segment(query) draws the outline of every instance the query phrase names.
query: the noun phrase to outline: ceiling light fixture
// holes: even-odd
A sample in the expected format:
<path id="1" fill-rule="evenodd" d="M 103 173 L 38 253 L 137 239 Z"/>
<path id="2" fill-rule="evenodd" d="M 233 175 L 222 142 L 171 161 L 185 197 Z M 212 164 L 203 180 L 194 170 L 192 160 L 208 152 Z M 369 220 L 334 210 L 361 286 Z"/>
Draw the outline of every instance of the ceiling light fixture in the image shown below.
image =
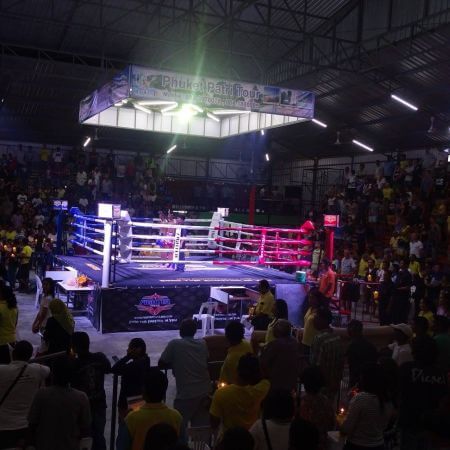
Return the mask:
<path id="1" fill-rule="evenodd" d="M 172 105 L 166 107 L 162 109 L 161 108 L 161 113 L 163 113 L 163 114 L 172 110 L 178 107 L 178 103 L 174 102 L 176 103 L 172 103 Z"/>
<path id="2" fill-rule="evenodd" d="M 184 103 L 182 106 L 182 108 L 186 109 L 192 109 L 200 113 L 204 112 L 202 111 L 204 110 L 200 107 L 194 104 L 188 103 Z"/>
<path id="3" fill-rule="evenodd" d="M 167 150 L 166 154 L 167 153 L 168 154 L 172 152 L 172 151 L 176 149 L 177 145 L 176 144 L 172 146 Z"/>
<path id="4" fill-rule="evenodd" d="M 152 114 L 152 111 L 151 110 L 140 105 L 136 103 L 133 104 L 135 108 L 139 110 L 148 114 Z"/>
<path id="5" fill-rule="evenodd" d="M 270 160 L 270 155 L 267 153 L 266 152 L 265 157 L 266 161 L 269 162 Z"/>
<path id="6" fill-rule="evenodd" d="M 91 141 L 91 137 L 87 137 L 84 143 L 83 142 L 83 147 L 87 147 L 87 146 L 90 142 Z"/>
<path id="7" fill-rule="evenodd" d="M 124 105 L 124 102 L 122 101 L 120 101 L 114 104 L 115 107 L 120 107 Z"/>
<path id="8" fill-rule="evenodd" d="M 394 94 L 391 94 L 391 98 L 413 110 L 415 111 L 419 110 L 417 109 L 419 108 L 412 104 L 398 96 Z"/>
<path id="9" fill-rule="evenodd" d="M 352 142 L 360 147 L 372 152 L 374 149 L 359 141 L 355 139 L 353 139 Z"/>
<path id="10" fill-rule="evenodd" d="M 220 122 L 220 119 L 218 118 L 213 114 L 209 112 L 207 112 L 207 117 L 208 117 L 213 120 L 217 122 Z"/>
<path id="11" fill-rule="evenodd" d="M 326 124 L 323 122 L 317 119 L 313 118 L 312 121 L 314 123 L 324 128 L 327 128 L 327 124 Z"/>

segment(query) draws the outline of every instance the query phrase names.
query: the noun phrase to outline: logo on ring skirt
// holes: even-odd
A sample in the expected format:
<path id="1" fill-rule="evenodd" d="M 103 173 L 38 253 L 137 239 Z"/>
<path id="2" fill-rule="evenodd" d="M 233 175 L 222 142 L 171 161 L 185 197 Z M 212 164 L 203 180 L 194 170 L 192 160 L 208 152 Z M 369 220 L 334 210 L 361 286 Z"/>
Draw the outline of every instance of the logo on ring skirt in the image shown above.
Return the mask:
<path id="1" fill-rule="evenodd" d="M 160 295 L 155 293 L 156 294 L 144 296 L 140 301 L 139 304 L 134 306 L 139 310 L 147 313 L 150 315 L 155 316 L 160 314 L 173 308 L 174 304 L 171 304 L 171 301 L 169 297 Z"/>

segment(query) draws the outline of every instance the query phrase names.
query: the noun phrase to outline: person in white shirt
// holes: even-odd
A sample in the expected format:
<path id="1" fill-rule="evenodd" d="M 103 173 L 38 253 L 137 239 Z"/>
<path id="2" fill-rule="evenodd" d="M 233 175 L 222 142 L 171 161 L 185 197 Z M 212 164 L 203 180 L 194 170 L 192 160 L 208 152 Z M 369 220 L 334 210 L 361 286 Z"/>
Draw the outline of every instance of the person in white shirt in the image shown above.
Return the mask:
<path id="1" fill-rule="evenodd" d="M 409 246 L 410 247 L 409 252 L 409 256 L 415 255 L 418 260 L 422 257 L 423 245 L 423 244 L 420 240 L 419 241 L 416 233 L 412 233 L 411 236 L 411 240 Z"/>
<path id="2" fill-rule="evenodd" d="M 293 419 L 295 410 L 294 399 L 290 390 L 275 390 L 269 393 L 264 402 L 264 408 L 263 417 L 257 420 L 250 429 L 250 432 L 254 438 L 255 444 L 254 450 L 284 450 L 289 448 L 289 432 L 291 423 Z"/>
<path id="3" fill-rule="evenodd" d="M 356 263 L 352 256 L 351 255 L 350 250 L 346 248 L 345 250 L 344 248 L 344 256 L 341 261 L 340 268 L 340 273 L 343 275 L 350 275 L 355 273 L 356 267 Z"/>
<path id="4" fill-rule="evenodd" d="M 392 350 L 392 358 L 397 364 L 399 366 L 406 362 L 413 361 L 412 350 L 409 342 L 413 336 L 413 330 L 408 324 L 403 323 L 390 326 L 394 329 L 394 342 L 387 347 Z"/>
<path id="5" fill-rule="evenodd" d="M 48 319 L 51 315 L 49 308 L 49 302 L 55 298 L 55 283 L 53 279 L 49 278 L 45 278 L 42 282 L 42 287 L 43 291 L 39 303 L 39 310 L 34 321 L 32 325 L 32 332 L 35 333 L 41 332 L 43 334 Z M 45 341 L 41 338 L 41 345 L 39 351 L 40 353 L 44 353 L 47 349 L 47 345 Z"/>
<path id="6" fill-rule="evenodd" d="M 18 341 L 12 353 L 12 362 L 7 365 L 0 365 L 0 448 L 21 448 L 27 435 L 28 423 L 27 418 L 34 395 L 44 383 L 45 379 L 49 376 L 50 371 L 49 367 L 38 364 L 28 363 L 33 353 L 33 346 L 27 341 Z"/>

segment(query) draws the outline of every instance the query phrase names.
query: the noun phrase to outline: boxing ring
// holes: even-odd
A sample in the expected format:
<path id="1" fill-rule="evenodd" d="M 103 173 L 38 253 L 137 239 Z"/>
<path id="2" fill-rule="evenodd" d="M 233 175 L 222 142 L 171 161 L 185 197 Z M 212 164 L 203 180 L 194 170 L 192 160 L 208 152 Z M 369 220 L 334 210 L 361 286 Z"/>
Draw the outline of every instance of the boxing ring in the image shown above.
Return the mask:
<path id="1" fill-rule="evenodd" d="M 254 289 L 260 279 L 267 278 L 274 290 L 276 297 L 287 300 L 295 324 L 304 295 L 304 287 L 295 281 L 295 275 L 279 269 L 288 268 L 292 272 L 309 267 L 312 244 L 310 236 L 314 229 L 312 222 L 305 222 L 300 228 L 281 228 L 254 226 L 228 221 L 217 211 L 208 219 L 186 219 L 174 217 L 158 219 L 130 218 L 126 211 L 121 211 L 120 218 L 106 219 L 72 210 L 73 247 L 84 255 L 69 257 L 65 256 L 59 257 L 60 265 L 75 268 L 79 274 L 85 275 L 98 285 L 97 295 L 88 304 L 88 315 L 95 326 L 105 332 L 177 328 L 180 319 L 198 312 L 199 305 L 209 299 L 211 287 L 234 286 Z M 237 317 L 228 304 L 226 313 L 219 313 L 225 321 Z"/>

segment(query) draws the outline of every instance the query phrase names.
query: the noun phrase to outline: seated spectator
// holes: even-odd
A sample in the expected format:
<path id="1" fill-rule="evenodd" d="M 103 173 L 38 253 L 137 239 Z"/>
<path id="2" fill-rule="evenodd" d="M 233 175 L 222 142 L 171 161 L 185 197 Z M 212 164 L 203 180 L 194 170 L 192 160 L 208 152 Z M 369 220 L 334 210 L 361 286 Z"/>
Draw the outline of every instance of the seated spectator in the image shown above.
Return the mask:
<path id="1" fill-rule="evenodd" d="M 438 315 L 435 319 L 434 324 L 434 339 L 437 345 L 438 351 L 437 361 L 439 367 L 448 372 L 450 368 L 450 336 L 449 332 L 450 328 L 450 322 L 447 317 Z"/>
<path id="2" fill-rule="evenodd" d="M 255 444 L 254 439 L 247 429 L 240 427 L 235 427 L 227 430 L 224 434 L 223 439 L 221 443 L 218 447 L 218 450 L 254 450 L 254 446 Z"/>
<path id="3" fill-rule="evenodd" d="M 300 399 L 300 406 L 298 416 L 314 425 L 318 430 L 320 438 L 320 443 L 319 448 L 322 450 L 326 449 L 327 436 L 327 432 L 333 429 L 335 422 L 335 414 L 333 406 L 329 399 L 320 392 L 325 386 L 325 381 L 321 370 L 317 367 L 310 367 L 305 369 L 301 375 L 301 383 L 303 384 L 305 392 Z"/>
<path id="4" fill-rule="evenodd" d="M 133 338 L 129 343 L 126 356 L 121 359 L 114 364 L 111 370 L 113 374 L 121 375 L 121 387 L 118 402 L 119 413 L 124 416 L 128 410 L 128 402 L 126 398 L 141 395 L 144 384 L 144 376 L 147 370 L 150 366 L 150 359 L 146 352 L 146 343 L 140 338 Z"/>
<path id="5" fill-rule="evenodd" d="M 300 350 L 299 345 L 296 339 L 292 337 L 292 326 L 289 321 L 281 319 L 274 325 L 273 333 L 275 339 L 264 347 L 260 359 L 262 369 L 271 383 L 271 389 L 286 389 L 295 392 L 297 387 L 300 361 Z"/>
<path id="6" fill-rule="evenodd" d="M 30 432 L 31 444 L 39 450 L 54 450 L 58 449 L 71 450 L 79 450 L 81 438 L 90 436 L 91 420 L 89 401 L 86 394 L 70 387 L 71 371 L 71 364 L 66 356 L 55 360 L 52 366 L 52 386 L 39 389 L 33 399 L 28 417 Z"/>
<path id="7" fill-rule="evenodd" d="M 375 364 L 368 364 L 362 368 L 361 377 L 360 392 L 355 395 L 350 402 L 348 412 L 340 428 L 341 432 L 347 436 L 346 450 L 361 450 L 365 449 L 380 450 L 384 450 L 384 432 L 393 416 L 393 407 L 387 400 L 382 367 Z"/>
<path id="8" fill-rule="evenodd" d="M 247 353 L 254 353 L 251 345 L 248 341 L 244 340 L 244 326 L 238 321 L 231 321 L 226 326 L 225 331 L 225 335 L 230 345 L 224 362 L 221 369 L 220 376 L 220 381 L 229 384 L 233 384 L 237 383 L 237 368 L 240 358 Z"/>
<path id="9" fill-rule="evenodd" d="M 288 320 L 288 309 L 286 301 L 281 299 L 277 299 L 275 303 L 274 318 L 268 326 L 265 340 L 266 344 L 270 342 L 274 339 L 273 333 L 273 329 L 276 323 L 281 319 Z"/>
<path id="10" fill-rule="evenodd" d="M 12 352 L 12 362 L 7 365 L 0 365 L 0 449 L 14 448 L 18 447 L 23 449 L 28 429 L 28 422 L 27 418 L 33 397 L 50 373 L 50 369 L 46 366 L 32 363 L 28 363 L 33 353 L 33 346 L 27 341 L 18 341 Z"/>
<path id="11" fill-rule="evenodd" d="M 105 354 L 100 352 L 94 353 L 90 353 L 90 340 L 88 334 L 84 332 L 75 332 L 72 337 L 72 351 L 75 356 L 72 362 L 72 373 L 71 386 L 85 393 L 89 397 L 92 419 L 91 429 L 93 442 L 92 446 L 92 450 L 106 450 L 106 443 L 104 435 L 106 420 L 106 395 L 104 385 L 104 375 L 111 372 L 111 365 Z"/>
<path id="12" fill-rule="evenodd" d="M 310 348 L 314 338 L 318 332 L 314 326 L 314 322 L 317 311 L 322 304 L 321 297 L 320 293 L 317 288 L 312 288 L 308 294 L 308 304 L 309 306 L 304 318 L 304 326 L 302 339 L 303 349 L 304 354 L 308 356 L 310 352 Z"/>
<path id="13" fill-rule="evenodd" d="M 413 336 L 413 331 L 409 325 L 405 324 L 390 325 L 394 330 L 394 342 L 387 347 L 392 351 L 392 359 L 400 366 L 404 363 L 412 360 L 412 354 L 411 347 L 409 342 Z"/>
<path id="14" fill-rule="evenodd" d="M 311 348 L 310 361 L 311 365 L 319 367 L 324 375 L 325 379 L 325 385 L 324 392 L 330 400 L 334 400 L 339 388 L 342 377 L 344 365 L 344 359 L 345 355 L 340 337 L 334 333 L 331 327 L 332 315 L 328 309 L 318 309 L 314 323 L 315 328 L 318 330 L 318 334 L 314 337 Z"/>
<path id="15" fill-rule="evenodd" d="M 437 315 L 441 315 L 446 317 L 450 319 L 450 291 L 447 289 L 443 288 L 440 292 L 438 302 L 437 311 Z"/>
<path id="16" fill-rule="evenodd" d="M 193 427 L 203 426 L 208 425 L 209 421 L 208 410 L 207 406 L 208 402 L 208 396 L 211 390 L 210 379 L 208 371 L 208 350 L 204 339 L 194 339 L 197 329 L 197 322 L 191 319 L 186 319 L 181 322 L 180 329 L 180 339 L 175 339 L 170 341 L 161 355 L 158 365 L 161 367 L 171 368 L 176 381 L 176 396 L 174 402 L 174 408 L 180 412 L 183 418 L 182 433 L 190 422 Z"/>
<path id="17" fill-rule="evenodd" d="M 254 450 L 283 450 L 288 448 L 289 440 L 289 430 L 292 419 L 293 420 L 295 408 L 293 395 L 289 390 L 283 389 L 278 390 L 272 390 L 268 395 L 263 404 L 263 418 L 256 421 L 253 425 L 250 430 L 255 442 Z"/>
<path id="18" fill-rule="evenodd" d="M 360 380 L 361 370 L 364 365 L 368 363 L 375 363 L 377 360 L 378 354 L 377 350 L 373 344 L 363 337 L 363 323 L 357 320 L 351 320 L 348 325 L 347 328 L 348 335 L 350 339 L 350 343 L 347 349 L 347 357 L 349 368 L 349 382 L 350 386 L 355 386 Z"/>
<path id="19" fill-rule="evenodd" d="M 213 396 L 210 411 L 211 427 L 218 428 L 220 424 L 223 432 L 236 426 L 243 427 L 248 430 L 255 422 L 259 418 L 261 404 L 270 389 L 270 385 L 269 381 L 265 379 L 261 379 L 261 373 L 258 359 L 252 355 L 248 354 L 240 357 L 237 369 L 238 374 L 237 383 L 228 385 L 217 390 Z"/>
<path id="20" fill-rule="evenodd" d="M 431 337 L 433 335 L 434 319 L 434 315 L 433 310 L 434 306 L 432 302 L 432 301 L 427 298 L 423 298 L 420 302 L 420 311 L 418 315 L 420 317 L 422 317 L 426 319 L 428 323 L 428 333 Z"/>
<path id="21" fill-rule="evenodd" d="M 120 425 L 117 440 L 117 450 L 142 450 L 145 442 L 148 431 L 156 424 L 165 423 L 171 426 L 179 437 L 181 428 L 182 418 L 179 412 L 165 405 L 163 401 L 166 395 L 168 384 L 168 380 L 166 375 L 155 366 L 144 371 L 144 377 L 143 396 L 146 403 L 138 409 L 129 413 Z"/>
<path id="22" fill-rule="evenodd" d="M 302 419 L 296 418 L 291 424 L 289 434 L 289 450 L 319 450 L 319 446 L 320 438 L 319 433 L 317 429 L 314 425 L 307 421 Z"/>
<path id="23" fill-rule="evenodd" d="M 64 351 L 70 351 L 71 339 L 74 329 L 74 320 L 66 305 L 60 299 L 54 299 L 49 302 L 49 310 L 51 315 L 48 319 L 43 333 L 44 339 L 47 345 L 49 354 Z"/>
<path id="24" fill-rule="evenodd" d="M 424 419 L 438 410 L 441 401 L 448 393 L 447 374 L 435 365 L 438 354 L 438 348 L 436 342 L 428 336 L 417 338 L 412 341 L 412 352 L 414 360 L 403 365 L 400 369 L 400 405 L 398 422 L 401 435 L 401 450 L 422 449 L 430 448 L 430 438 L 426 431 Z"/>
<path id="25" fill-rule="evenodd" d="M 151 427 L 148 431 L 146 435 L 145 442 L 143 450 L 172 450 L 176 445 L 178 440 L 178 436 L 174 428 L 170 425 L 166 423 L 160 423 Z"/>

